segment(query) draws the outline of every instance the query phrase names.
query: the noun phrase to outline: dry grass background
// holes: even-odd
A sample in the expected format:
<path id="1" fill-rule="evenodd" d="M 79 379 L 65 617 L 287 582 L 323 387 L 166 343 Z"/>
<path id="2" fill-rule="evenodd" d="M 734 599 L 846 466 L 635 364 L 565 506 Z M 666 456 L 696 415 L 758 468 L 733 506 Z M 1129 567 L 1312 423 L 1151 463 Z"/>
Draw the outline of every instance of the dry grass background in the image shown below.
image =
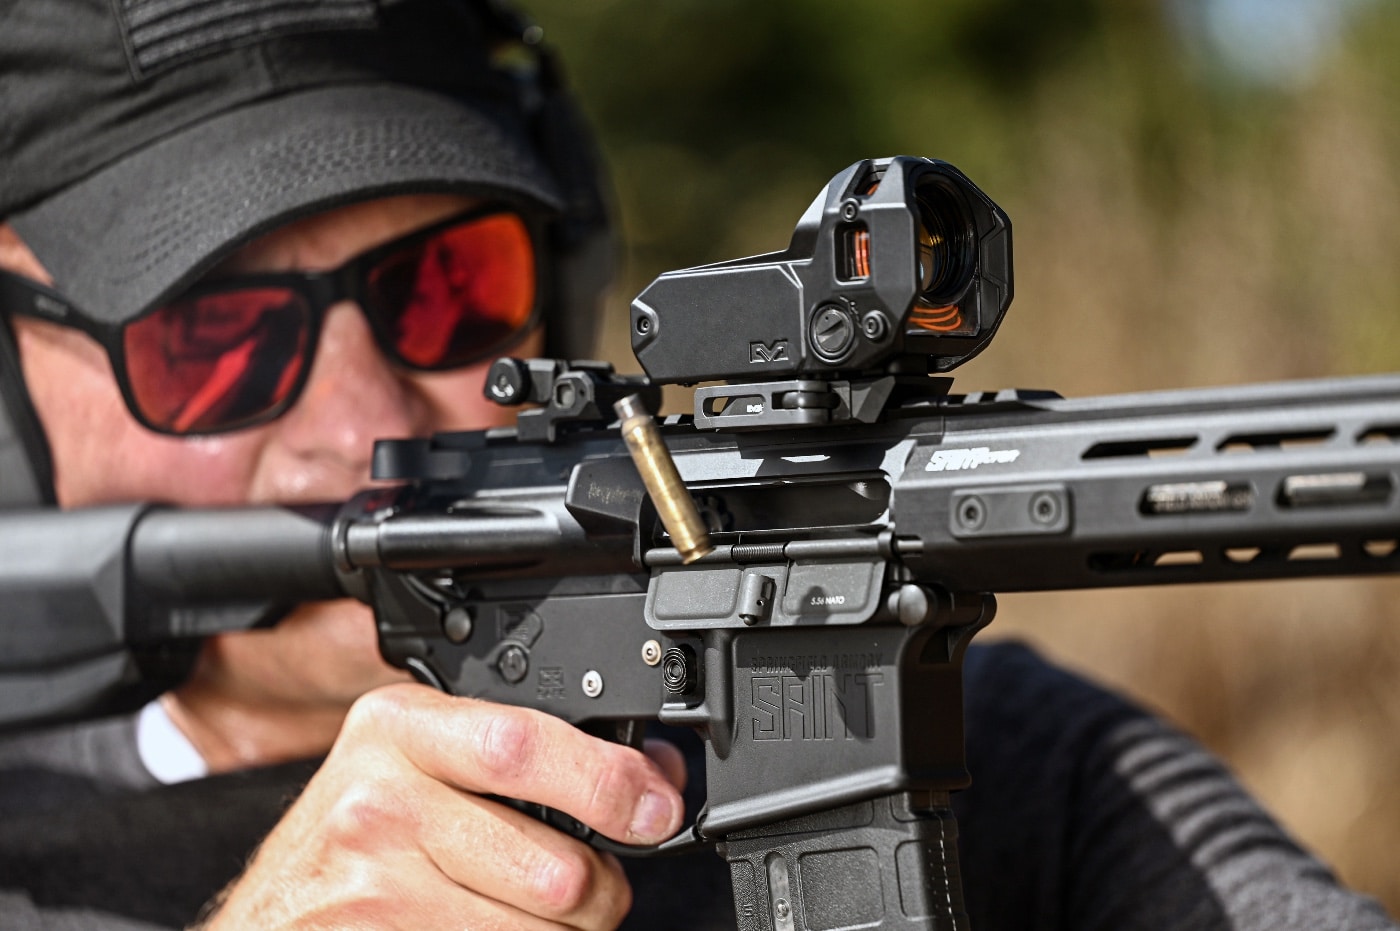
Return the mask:
<path id="1" fill-rule="evenodd" d="M 1400 370 L 1400 153 L 1394 90 L 1341 63 L 1295 100 L 1270 132 L 1249 141 L 1253 151 L 1213 152 L 1209 135 L 1190 140 L 1198 173 L 1179 188 L 1169 210 L 1142 194 L 1141 162 L 1128 158 L 1091 112 L 1076 120 L 1051 89 L 1041 104 L 1059 114 L 1036 145 L 1044 174 L 1015 215 L 1018 298 L 995 347 L 963 373 L 963 383 L 1022 384 L 1026 379 L 1073 394 Z M 1326 858 L 1348 883 L 1378 897 L 1400 915 L 1400 870 L 1392 852 L 1400 838 L 1400 580 L 1367 580 L 1238 585 L 1007 597 L 989 635 L 1025 637 L 1051 656 L 1158 709 L 1215 750 L 1304 843 Z"/>
<path id="2" fill-rule="evenodd" d="M 914 118 L 897 149 L 954 160 L 999 201 L 1014 219 L 1017 298 L 994 346 L 958 374 L 959 388 L 1046 387 L 1074 395 L 1400 370 L 1400 76 L 1383 30 L 1360 29 L 1308 84 L 1286 94 L 1242 92 L 1222 105 L 1143 65 L 1129 29 L 1055 70 L 982 134 L 941 132 L 951 118 L 978 114 L 979 97 L 907 88 L 899 104 Z M 1327 859 L 1348 883 L 1377 897 L 1400 916 L 1400 871 L 1390 852 L 1400 841 L 1400 579 L 1142 589 L 1004 597 L 998 619 L 983 637 L 1021 636 L 1064 664 L 1146 702 L 1212 747 L 1303 842 Z M 626 361 L 625 300 L 662 269 L 780 248 L 800 211 L 827 177 L 850 160 L 815 165 L 807 152 L 739 139 L 720 156 L 675 143 L 604 137 L 614 166 L 633 259 L 608 319 L 606 357 Z M 724 210 L 722 230 L 681 258 L 658 259 L 654 244 L 686 235 L 690 216 Z M 702 179 L 742 176 L 768 170 L 761 200 L 719 200 Z"/>

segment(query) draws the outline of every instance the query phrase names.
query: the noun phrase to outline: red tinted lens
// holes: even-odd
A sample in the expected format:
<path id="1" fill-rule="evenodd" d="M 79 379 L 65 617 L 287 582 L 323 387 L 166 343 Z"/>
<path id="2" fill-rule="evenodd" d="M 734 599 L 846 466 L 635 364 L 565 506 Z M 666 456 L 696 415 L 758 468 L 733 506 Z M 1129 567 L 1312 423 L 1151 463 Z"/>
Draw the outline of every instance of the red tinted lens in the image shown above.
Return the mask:
<path id="1" fill-rule="evenodd" d="M 382 259 L 367 275 L 367 310 L 376 315 L 402 363 L 421 368 L 448 368 L 478 361 L 520 334 L 532 319 L 536 297 L 536 274 L 534 248 L 529 230 L 518 215 L 503 213 L 478 218 L 442 231 Z"/>
<path id="2" fill-rule="evenodd" d="M 285 287 L 241 289 L 195 296 L 170 304 L 124 328 L 124 366 L 136 406 L 151 427 L 173 433 L 198 433 L 229 429 L 254 421 L 283 404 L 296 384 L 306 363 L 311 314 L 300 294 Z"/>

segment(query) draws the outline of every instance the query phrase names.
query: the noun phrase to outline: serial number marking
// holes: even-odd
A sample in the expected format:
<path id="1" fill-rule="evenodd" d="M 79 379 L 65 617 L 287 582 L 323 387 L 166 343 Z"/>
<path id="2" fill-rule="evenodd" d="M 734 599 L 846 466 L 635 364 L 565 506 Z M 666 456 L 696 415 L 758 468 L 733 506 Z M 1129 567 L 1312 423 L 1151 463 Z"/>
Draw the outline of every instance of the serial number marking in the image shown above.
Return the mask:
<path id="1" fill-rule="evenodd" d="M 746 664 L 750 672 L 756 674 L 791 674 L 804 675 L 808 673 L 832 670 L 859 670 L 878 669 L 884 665 L 883 653 L 869 652 L 826 654 L 762 655 L 755 656 Z"/>

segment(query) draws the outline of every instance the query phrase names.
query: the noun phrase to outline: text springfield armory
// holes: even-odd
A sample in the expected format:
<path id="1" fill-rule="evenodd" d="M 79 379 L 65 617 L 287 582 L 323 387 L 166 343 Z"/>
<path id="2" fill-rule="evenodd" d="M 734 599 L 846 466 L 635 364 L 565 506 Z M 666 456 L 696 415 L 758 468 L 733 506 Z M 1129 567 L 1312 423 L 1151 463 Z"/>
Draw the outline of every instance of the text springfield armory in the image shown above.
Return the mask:
<path id="1" fill-rule="evenodd" d="M 934 160 L 904 157 L 859 162 L 836 176 L 801 217 L 787 251 L 661 275 L 631 306 L 632 343 L 646 376 L 620 376 L 604 363 L 501 359 L 491 371 L 486 394 L 504 403 L 534 403 L 513 428 L 378 443 L 374 478 L 397 483 L 327 506 L 186 511 L 146 506 L 0 517 L 0 587 L 8 613 L 43 617 L 9 639 L 0 670 L 0 708 L 12 726 L 134 700 L 203 633 L 266 623 L 293 602 L 353 595 L 374 606 L 382 654 L 437 689 L 545 710 L 609 738 L 635 742 L 647 719 L 695 728 L 705 740 L 707 804 L 694 826 L 647 854 L 711 843 L 730 861 L 740 928 L 777 931 L 853 926 L 889 929 L 967 929 L 948 794 L 969 783 L 963 755 L 962 658 L 971 636 L 993 619 L 996 592 L 1395 572 L 1400 531 L 1400 376 L 1068 399 L 1040 391 L 955 395 L 943 374 L 987 346 L 1011 299 L 1010 225 L 1004 213 L 955 168 Z M 692 415 L 653 420 L 661 383 L 703 384 Z"/>

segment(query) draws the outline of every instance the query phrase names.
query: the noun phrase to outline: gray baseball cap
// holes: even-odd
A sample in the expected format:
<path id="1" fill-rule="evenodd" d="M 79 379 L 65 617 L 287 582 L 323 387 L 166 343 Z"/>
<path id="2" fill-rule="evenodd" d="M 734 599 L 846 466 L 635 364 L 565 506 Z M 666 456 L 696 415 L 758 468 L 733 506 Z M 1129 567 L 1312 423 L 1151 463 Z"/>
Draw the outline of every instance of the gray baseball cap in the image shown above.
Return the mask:
<path id="1" fill-rule="evenodd" d="M 366 198 L 409 192 L 448 192 L 497 197 L 551 210 L 561 207 L 561 192 L 539 157 L 520 112 L 517 84 L 491 62 L 490 38 L 474 4 L 455 0 L 219 0 L 45 0 L 11 5 L 0 29 L 0 164 L 0 210 L 54 277 L 56 287 L 87 315 L 114 322 L 126 321 L 182 291 L 236 247 L 294 218 Z"/>

